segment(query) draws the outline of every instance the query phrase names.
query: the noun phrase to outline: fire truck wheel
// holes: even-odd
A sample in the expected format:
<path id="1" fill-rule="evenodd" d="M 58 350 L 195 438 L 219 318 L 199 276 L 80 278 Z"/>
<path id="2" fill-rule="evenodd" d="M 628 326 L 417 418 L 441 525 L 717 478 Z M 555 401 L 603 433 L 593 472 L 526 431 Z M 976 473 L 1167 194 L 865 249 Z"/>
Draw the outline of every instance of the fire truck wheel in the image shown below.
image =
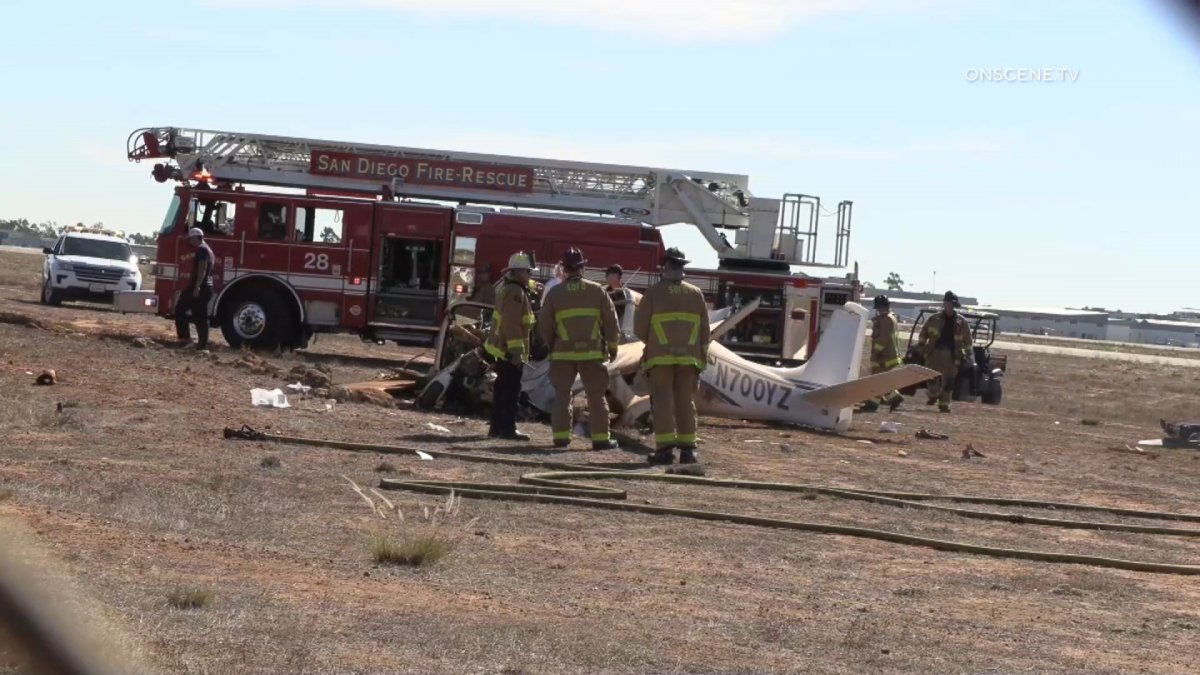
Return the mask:
<path id="1" fill-rule="evenodd" d="M 242 294 L 236 297 L 223 308 L 221 315 L 221 329 L 227 343 L 232 347 L 246 346 L 272 349 L 288 342 L 293 330 L 294 318 L 281 298 L 270 291 Z"/>

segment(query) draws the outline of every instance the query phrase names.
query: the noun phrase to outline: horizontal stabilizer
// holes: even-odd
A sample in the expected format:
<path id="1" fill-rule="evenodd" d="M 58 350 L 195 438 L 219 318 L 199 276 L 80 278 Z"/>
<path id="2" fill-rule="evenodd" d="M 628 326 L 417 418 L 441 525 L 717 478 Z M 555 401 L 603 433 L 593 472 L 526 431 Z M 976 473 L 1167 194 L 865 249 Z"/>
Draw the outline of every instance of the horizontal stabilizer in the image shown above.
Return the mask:
<path id="1" fill-rule="evenodd" d="M 923 382 L 939 376 L 939 372 L 914 364 L 909 364 L 889 371 L 818 389 L 805 393 L 800 397 L 806 402 L 831 409 L 845 408 L 866 400 L 876 398 L 894 390 Z"/>
<path id="2" fill-rule="evenodd" d="M 710 323 L 710 341 L 718 341 L 727 333 L 735 327 L 743 320 L 758 309 L 761 302 L 761 298 L 756 298 L 743 306 L 737 311 L 714 323 Z"/>

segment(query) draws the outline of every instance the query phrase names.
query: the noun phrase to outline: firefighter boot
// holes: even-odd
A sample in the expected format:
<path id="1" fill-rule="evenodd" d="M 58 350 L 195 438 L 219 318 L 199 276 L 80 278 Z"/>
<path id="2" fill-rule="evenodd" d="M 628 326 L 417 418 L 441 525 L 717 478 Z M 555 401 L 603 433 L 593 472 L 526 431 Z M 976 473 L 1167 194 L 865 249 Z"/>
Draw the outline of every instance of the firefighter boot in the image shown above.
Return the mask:
<path id="1" fill-rule="evenodd" d="M 903 402 L 903 396 L 896 392 L 888 401 L 889 409 L 891 412 L 895 412 Z"/>
<path id="2" fill-rule="evenodd" d="M 947 403 L 940 403 L 938 407 L 939 412 L 944 413 L 950 413 L 951 411 L 950 405 Z"/>
<path id="3" fill-rule="evenodd" d="M 648 463 L 652 465 L 671 465 L 674 461 L 674 446 L 667 446 L 658 449 L 649 455 L 647 459 Z"/>
<path id="4" fill-rule="evenodd" d="M 514 427 L 510 430 L 504 431 L 490 425 L 486 436 L 490 439 L 496 439 L 520 441 L 530 441 L 530 435 Z"/>
<path id="5" fill-rule="evenodd" d="M 879 408 L 879 404 L 876 400 L 872 399 L 862 403 L 860 410 L 860 412 L 869 413 L 876 412 Z"/>
<path id="6" fill-rule="evenodd" d="M 698 454 L 695 448 L 684 448 L 680 450 L 679 464 L 695 464 L 699 462 Z"/>
<path id="7" fill-rule="evenodd" d="M 556 448 L 566 448 L 570 446 L 571 440 L 570 438 L 565 439 L 559 438 L 553 440 L 553 446 Z"/>
<path id="8" fill-rule="evenodd" d="M 592 450 L 615 450 L 621 448 L 617 440 L 610 438 L 605 440 L 598 440 L 592 442 Z"/>

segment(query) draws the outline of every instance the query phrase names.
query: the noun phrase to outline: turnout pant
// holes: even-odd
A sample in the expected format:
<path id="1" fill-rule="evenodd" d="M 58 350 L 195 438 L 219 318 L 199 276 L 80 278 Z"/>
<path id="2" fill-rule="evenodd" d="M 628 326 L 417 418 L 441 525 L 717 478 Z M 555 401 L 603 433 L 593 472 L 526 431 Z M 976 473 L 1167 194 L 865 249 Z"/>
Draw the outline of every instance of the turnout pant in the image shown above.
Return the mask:
<path id="1" fill-rule="evenodd" d="M 959 365 L 955 354 L 951 349 L 940 347 L 934 349 L 926 359 L 926 367 L 938 371 L 941 375 L 940 379 L 930 380 L 926 386 L 928 395 L 930 400 L 938 399 L 941 404 L 948 405 L 951 401 L 956 378 L 959 370 Z"/>
<path id="2" fill-rule="evenodd" d="M 182 341 L 190 341 L 190 334 L 189 319 L 196 324 L 198 346 L 205 349 L 208 345 L 209 333 L 208 305 L 212 297 L 213 290 L 211 286 L 203 285 L 198 297 L 193 297 L 191 289 L 184 289 L 181 293 L 174 311 L 174 317 L 177 334 L 177 338 Z"/>
<path id="3" fill-rule="evenodd" d="M 660 365 L 650 369 L 648 373 L 651 387 L 651 407 L 655 436 L 656 450 L 676 446 L 682 449 L 697 447 L 697 418 L 695 404 L 695 398 L 699 384 L 699 371 L 692 365 Z"/>
<path id="4" fill-rule="evenodd" d="M 871 362 L 871 374 L 873 375 L 887 372 L 902 364 L 902 362 L 894 362 L 890 364 L 882 362 Z M 885 404 L 889 404 L 899 398 L 902 398 L 898 390 L 893 390 L 881 396 L 878 400 L 879 403 Z"/>
<path id="5" fill-rule="evenodd" d="M 576 375 L 582 380 L 588 403 L 590 432 L 592 441 L 610 441 L 609 414 L 606 397 L 609 381 L 608 370 L 604 363 L 596 360 L 580 361 L 557 360 L 551 362 L 549 373 L 551 383 L 556 393 L 551 420 L 554 441 L 568 441 L 572 438 L 571 391 Z"/>
<path id="6" fill-rule="evenodd" d="M 497 377 L 494 383 L 489 432 L 493 434 L 510 434 L 516 431 L 516 419 L 520 394 L 522 386 L 523 365 L 514 365 L 507 360 L 497 360 L 494 366 Z"/>

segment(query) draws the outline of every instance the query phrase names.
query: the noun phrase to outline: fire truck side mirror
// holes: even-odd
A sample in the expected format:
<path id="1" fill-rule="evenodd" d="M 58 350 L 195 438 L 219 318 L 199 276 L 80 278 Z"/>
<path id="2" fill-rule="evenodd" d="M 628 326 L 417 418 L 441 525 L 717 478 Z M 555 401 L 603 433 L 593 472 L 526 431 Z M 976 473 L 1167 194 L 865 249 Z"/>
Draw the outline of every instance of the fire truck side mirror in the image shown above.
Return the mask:
<path id="1" fill-rule="evenodd" d="M 230 234 L 232 231 L 232 224 L 229 219 L 227 213 L 227 204 L 223 202 L 217 204 L 216 226 L 219 231 L 225 234 Z"/>

